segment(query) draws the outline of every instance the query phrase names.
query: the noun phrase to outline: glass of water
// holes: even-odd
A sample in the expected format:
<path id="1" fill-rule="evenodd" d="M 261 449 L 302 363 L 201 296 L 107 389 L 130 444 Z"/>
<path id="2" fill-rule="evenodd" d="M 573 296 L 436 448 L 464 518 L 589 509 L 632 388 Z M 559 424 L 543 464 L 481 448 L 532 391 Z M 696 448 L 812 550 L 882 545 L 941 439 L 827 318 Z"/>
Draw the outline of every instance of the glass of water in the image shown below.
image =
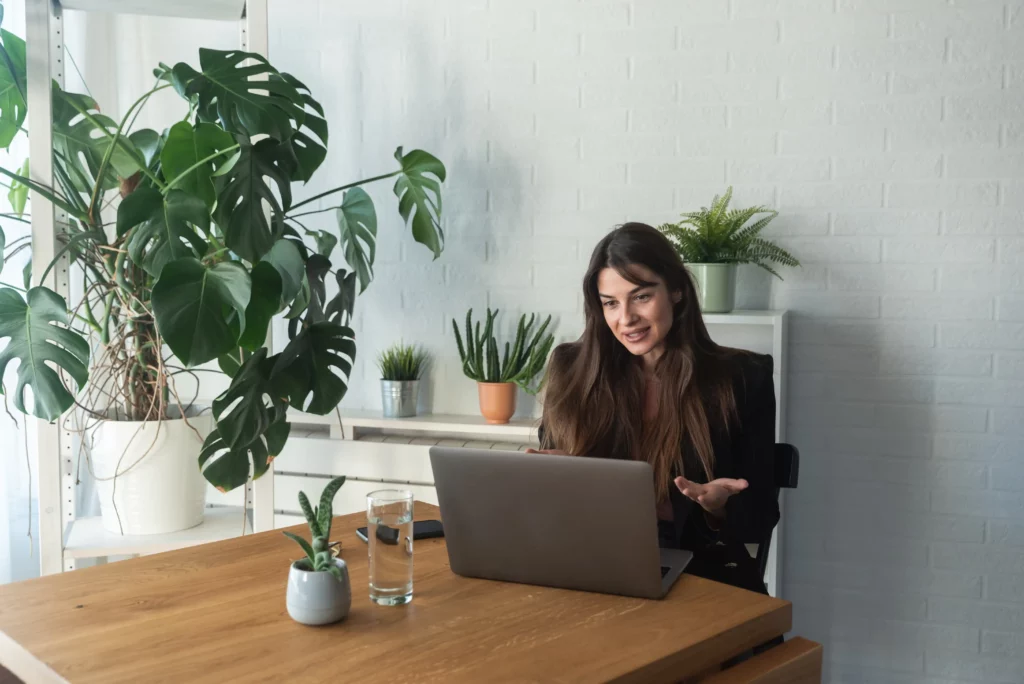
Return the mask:
<path id="1" fill-rule="evenodd" d="M 369 592 L 371 600 L 380 605 L 401 605 L 411 602 L 413 585 L 413 493 L 407 490 L 378 490 L 368 494 L 367 501 L 369 564 Z"/>

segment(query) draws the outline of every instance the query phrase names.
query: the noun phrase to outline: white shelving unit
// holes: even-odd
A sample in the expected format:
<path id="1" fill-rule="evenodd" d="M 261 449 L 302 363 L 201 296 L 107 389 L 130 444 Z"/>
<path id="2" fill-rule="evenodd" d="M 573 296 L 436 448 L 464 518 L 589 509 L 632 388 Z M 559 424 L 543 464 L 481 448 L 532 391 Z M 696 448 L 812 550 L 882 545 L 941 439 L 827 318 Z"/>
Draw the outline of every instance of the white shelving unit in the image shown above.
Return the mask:
<path id="1" fill-rule="evenodd" d="M 104 531 L 100 517 L 76 519 L 74 435 L 61 427 L 61 421 L 51 424 L 33 419 L 32 445 L 38 457 L 39 544 L 41 573 L 45 575 L 75 569 L 76 560 L 83 558 L 147 554 L 242 535 L 244 507 L 208 508 L 204 522 L 195 528 L 167 535 L 123 536 Z M 237 21 L 240 29 L 240 48 L 266 56 L 268 47 L 267 0 L 26 0 L 26 41 L 29 142 L 32 178 L 45 186 L 53 187 L 51 78 L 63 87 L 65 63 L 63 9 Z M 33 257 L 36 263 L 48 263 L 57 252 L 58 230 L 67 217 L 37 192 L 31 192 Z M 67 298 L 69 294 L 69 267 L 66 257 L 52 271 L 45 284 Z M 273 493 L 258 481 L 240 497 L 246 505 Z M 272 529 L 274 518 L 255 515 L 248 530 Z"/>

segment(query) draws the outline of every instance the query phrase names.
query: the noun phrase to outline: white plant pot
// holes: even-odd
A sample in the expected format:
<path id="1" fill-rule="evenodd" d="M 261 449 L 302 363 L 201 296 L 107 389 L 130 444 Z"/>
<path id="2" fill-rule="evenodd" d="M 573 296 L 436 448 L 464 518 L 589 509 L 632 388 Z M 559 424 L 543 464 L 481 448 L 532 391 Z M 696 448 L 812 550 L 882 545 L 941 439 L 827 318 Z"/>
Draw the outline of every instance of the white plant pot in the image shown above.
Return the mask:
<path id="1" fill-rule="evenodd" d="M 180 417 L 159 422 L 125 421 L 105 421 L 96 428 L 90 456 L 100 502 L 104 529 L 114 534 L 135 535 L 164 534 L 197 526 L 203 521 L 207 486 L 197 461 L 202 442 L 212 429 L 212 416 L 208 413 L 188 419 L 188 425 Z"/>

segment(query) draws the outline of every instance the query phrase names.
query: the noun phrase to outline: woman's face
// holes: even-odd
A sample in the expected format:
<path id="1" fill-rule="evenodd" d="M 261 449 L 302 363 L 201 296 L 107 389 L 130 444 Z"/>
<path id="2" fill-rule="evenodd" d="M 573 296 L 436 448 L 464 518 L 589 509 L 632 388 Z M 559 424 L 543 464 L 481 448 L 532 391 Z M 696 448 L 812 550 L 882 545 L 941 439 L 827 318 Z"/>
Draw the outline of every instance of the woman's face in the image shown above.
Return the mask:
<path id="1" fill-rule="evenodd" d="M 630 269 L 637 279 L 655 284 L 651 286 L 639 286 L 624 278 L 614 268 L 605 268 L 598 273 L 597 285 L 605 320 L 615 337 L 634 355 L 644 357 L 645 362 L 653 363 L 659 358 L 664 348 L 664 341 L 673 323 L 673 304 L 679 301 L 681 293 L 670 293 L 662 279 L 649 269 L 641 265 L 633 265 Z"/>

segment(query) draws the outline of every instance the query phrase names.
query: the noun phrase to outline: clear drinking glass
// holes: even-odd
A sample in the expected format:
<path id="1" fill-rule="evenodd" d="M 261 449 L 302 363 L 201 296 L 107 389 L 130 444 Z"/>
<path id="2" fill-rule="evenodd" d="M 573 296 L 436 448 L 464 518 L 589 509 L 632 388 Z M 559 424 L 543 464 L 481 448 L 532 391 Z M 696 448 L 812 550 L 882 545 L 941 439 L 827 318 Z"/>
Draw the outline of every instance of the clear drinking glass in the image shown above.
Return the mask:
<path id="1" fill-rule="evenodd" d="M 413 493 L 407 490 L 379 490 L 367 494 L 367 505 L 369 568 L 369 592 L 371 600 L 380 605 L 401 605 L 411 602 L 413 586 Z"/>

